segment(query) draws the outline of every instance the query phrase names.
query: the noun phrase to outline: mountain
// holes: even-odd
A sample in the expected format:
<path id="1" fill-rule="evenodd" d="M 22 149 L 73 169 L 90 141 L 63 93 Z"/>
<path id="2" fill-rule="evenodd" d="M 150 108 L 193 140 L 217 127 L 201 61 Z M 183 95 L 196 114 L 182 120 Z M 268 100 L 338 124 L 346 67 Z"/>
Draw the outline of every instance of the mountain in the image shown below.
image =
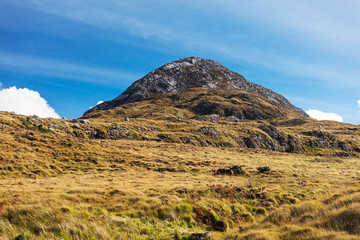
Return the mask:
<path id="1" fill-rule="evenodd" d="M 81 119 L 57 119 L 26 116 L 0 111 L 0 239 L 213 239 L 266 239 L 270 240 L 291 239 L 360 239 L 360 126 L 332 121 L 319 121 L 306 116 L 304 112 L 290 104 L 284 97 L 259 85 L 248 82 L 242 76 L 227 69 L 214 61 L 197 58 L 187 58 L 161 67 L 136 82 L 117 98 L 93 108 Z"/>
<path id="2" fill-rule="evenodd" d="M 257 84 L 249 82 L 241 75 L 232 71 L 213 60 L 207 60 L 196 57 L 190 57 L 169 63 L 153 71 L 142 78 L 136 81 L 124 92 L 113 100 L 102 103 L 88 110 L 84 115 L 91 116 L 95 116 L 89 114 L 96 111 L 113 109 L 128 103 L 135 103 L 150 100 L 159 104 L 166 104 L 164 96 L 174 100 L 172 106 L 181 109 L 186 109 L 189 111 L 187 115 L 198 118 L 205 115 L 215 114 L 221 117 L 234 117 L 240 119 L 267 119 L 281 117 L 309 117 L 304 111 L 294 106 L 283 96 L 271 90 Z"/>

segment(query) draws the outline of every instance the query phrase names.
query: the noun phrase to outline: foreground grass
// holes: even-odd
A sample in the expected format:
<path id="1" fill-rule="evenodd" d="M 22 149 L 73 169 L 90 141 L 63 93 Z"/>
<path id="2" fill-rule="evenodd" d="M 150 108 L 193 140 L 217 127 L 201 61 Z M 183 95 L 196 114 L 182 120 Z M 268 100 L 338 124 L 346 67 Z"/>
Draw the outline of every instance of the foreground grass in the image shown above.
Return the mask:
<path id="1" fill-rule="evenodd" d="M 194 233 L 211 231 L 213 239 L 360 239 L 360 178 L 360 161 L 356 158 L 324 157 L 272 152 L 250 149 L 193 146 L 185 144 L 130 140 L 95 140 L 79 138 L 62 131 L 53 132 L 42 129 L 24 129 L 21 124 L 11 118 L 7 119 L 3 117 L 2 122 L 7 126 L 1 126 L 0 153 L 0 239 L 187 239 Z"/>
<path id="2" fill-rule="evenodd" d="M 360 200 L 359 181 L 359 161 L 355 159 L 326 158 L 264 152 L 260 151 L 240 151 L 232 149 L 205 148 L 163 143 L 116 141 L 117 148 L 126 149 L 131 157 L 117 169 L 101 167 L 89 172 L 63 173 L 55 177 L 9 178 L 1 180 L 0 201 L 0 236 L 6 239 L 172 239 L 176 236 L 186 237 L 195 232 L 211 231 L 215 239 L 359 239 L 359 208 Z M 241 164 L 247 175 L 233 176 L 213 174 L 220 168 L 233 166 Z M 167 167 L 147 167 L 152 164 L 156 165 L 163 158 L 168 159 Z M 270 166 L 270 172 L 260 173 L 257 168 L 265 165 Z M 139 153 L 139 163 L 133 165 L 133 152 Z M 140 153 L 151 157 L 142 158 Z"/>

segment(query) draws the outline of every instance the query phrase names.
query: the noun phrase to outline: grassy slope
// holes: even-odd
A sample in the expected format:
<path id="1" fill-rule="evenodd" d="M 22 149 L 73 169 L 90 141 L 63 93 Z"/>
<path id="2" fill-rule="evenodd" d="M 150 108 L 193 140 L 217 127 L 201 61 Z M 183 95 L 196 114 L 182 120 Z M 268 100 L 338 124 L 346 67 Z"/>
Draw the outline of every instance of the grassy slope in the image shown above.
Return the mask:
<path id="1" fill-rule="evenodd" d="M 0 116 L 0 175 L 0 237 L 6 239 L 100 239 L 174 239 L 174 236 L 185 237 L 194 232 L 212 231 L 215 239 L 360 239 L 360 188 L 359 183 L 360 163 L 357 158 L 324 157 L 263 151 L 230 147 L 205 147 L 163 142 L 130 140 L 100 140 L 88 139 L 72 129 L 57 120 L 44 119 L 36 120 L 5 113 Z M 136 128 L 144 128 L 150 139 L 158 140 L 156 129 L 162 129 L 161 133 L 175 137 L 193 131 L 204 125 L 213 125 L 219 131 L 237 132 L 244 128 L 256 128 L 257 122 L 234 123 L 230 125 L 205 122 L 178 122 L 170 124 L 166 121 L 141 119 L 120 123 L 135 132 Z M 355 126 L 328 122 L 320 122 L 324 129 L 345 138 Z M 240 176 L 213 175 L 218 169 L 231 167 L 240 164 L 247 174 Z M 107 123 L 100 119 L 91 119 L 91 125 L 82 125 L 83 128 L 104 128 L 119 120 L 108 118 Z M 320 124 L 312 120 L 305 124 L 295 127 L 279 126 L 284 131 L 298 132 Z M 261 173 L 256 169 L 261 166 L 270 166 L 271 172 Z M 48 126 L 58 125 L 52 132 Z M 135 134 L 145 134 L 143 129 Z M 356 140 L 358 135 L 352 135 Z"/>
<path id="2" fill-rule="evenodd" d="M 291 109 L 269 101 L 255 95 L 239 91 L 231 91 L 211 90 L 203 88 L 192 88 L 181 92 L 161 94 L 143 101 L 125 104 L 107 111 L 96 111 L 86 115 L 86 117 L 107 117 L 105 118 L 114 117 L 116 118 L 120 115 L 126 115 L 132 118 L 141 118 L 176 120 L 178 117 L 190 119 L 190 118 L 203 119 L 203 115 L 210 114 L 217 114 L 223 117 L 242 114 L 245 119 L 269 119 L 275 116 L 292 118 L 300 116 Z M 210 103 L 207 107 L 205 103 Z"/>

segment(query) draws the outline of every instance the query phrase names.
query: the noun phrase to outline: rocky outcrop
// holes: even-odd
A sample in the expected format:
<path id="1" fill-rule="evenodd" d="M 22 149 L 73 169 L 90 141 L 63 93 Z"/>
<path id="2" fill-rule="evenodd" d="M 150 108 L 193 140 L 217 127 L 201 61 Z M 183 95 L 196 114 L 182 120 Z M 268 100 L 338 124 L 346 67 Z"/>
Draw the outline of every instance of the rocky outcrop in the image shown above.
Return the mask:
<path id="1" fill-rule="evenodd" d="M 278 106 L 287 108 L 304 117 L 309 117 L 304 111 L 294 106 L 283 96 L 259 85 L 248 81 L 241 75 L 226 68 L 215 61 L 194 57 L 189 57 L 165 65 L 153 71 L 135 82 L 124 92 L 113 100 L 102 103 L 88 110 L 84 115 L 94 111 L 111 109 L 127 103 L 131 103 L 140 101 L 165 93 L 174 93 L 183 91 L 192 88 L 202 88 L 227 91 L 240 91 L 258 96 L 266 101 Z M 263 119 L 260 112 L 243 112 L 236 109 L 228 109 L 228 114 L 241 119 L 245 118 L 250 119 Z M 196 108 L 204 114 L 212 114 L 216 107 L 216 103 L 207 102 L 203 102 Z M 243 97 L 247 98 L 246 93 Z"/>
<path id="2" fill-rule="evenodd" d="M 251 136 L 237 138 L 238 147 L 247 148 L 264 149 L 273 151 L 282 152 L 304 152 L 300 141 L 294 136 L 285 134 L 279 131 L 276 127 L 269 125 L 269 126 L 265 125 L 258 128 L 262 130 L 262 132 L 251 132 L 247 131 Z"/>

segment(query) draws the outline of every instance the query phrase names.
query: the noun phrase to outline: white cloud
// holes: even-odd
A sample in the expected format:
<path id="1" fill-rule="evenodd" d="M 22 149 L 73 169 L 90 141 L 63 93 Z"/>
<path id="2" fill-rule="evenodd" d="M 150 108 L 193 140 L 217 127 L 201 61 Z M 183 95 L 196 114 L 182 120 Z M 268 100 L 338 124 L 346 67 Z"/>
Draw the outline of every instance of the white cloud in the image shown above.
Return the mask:
<path id="1" fill-rule="evenodd" d="M 343 118 L 339 115 L 334 113 L 330 113 L 324 112 L 317 110 L 313 110 L 311 109 L 305 112 L 309 115 L 309 116 L 318 120 L 331 120 L 341 122 L 343 122 Z"/>
<path id="2" fill-rule="evenodd" d="M 104 101 L 101 100 L 97 102 L 96 106 L 104 102 Z M 91 106 L 91 107 L 88 108 L 90 109 L 94 107 L 95 106 Z"/>
<path id="3" fill-rule="evenodd" d="M 61 118 L 55 111 L 52 107 L 50 107 L 46 100 L 40 96 L 39 92 L 35 91 L 25 88 L 17 88 L 15 86 L 0 90 L 0 111 L 13 111 L 18 114 L 27 115 L 36 115 L 40 117 L 44 117 Z"/>
<path id="4" fill-rule="evenodd" d="M 357 107 L 360 108 L 360 98 L 357 102 L 358 106 L 357 104 Z"/>
<path id="5" fill-rule="evenodd" d="M 0 88 L 1 90 L 3 85 L 2 82 L 0 82 Z"/>

